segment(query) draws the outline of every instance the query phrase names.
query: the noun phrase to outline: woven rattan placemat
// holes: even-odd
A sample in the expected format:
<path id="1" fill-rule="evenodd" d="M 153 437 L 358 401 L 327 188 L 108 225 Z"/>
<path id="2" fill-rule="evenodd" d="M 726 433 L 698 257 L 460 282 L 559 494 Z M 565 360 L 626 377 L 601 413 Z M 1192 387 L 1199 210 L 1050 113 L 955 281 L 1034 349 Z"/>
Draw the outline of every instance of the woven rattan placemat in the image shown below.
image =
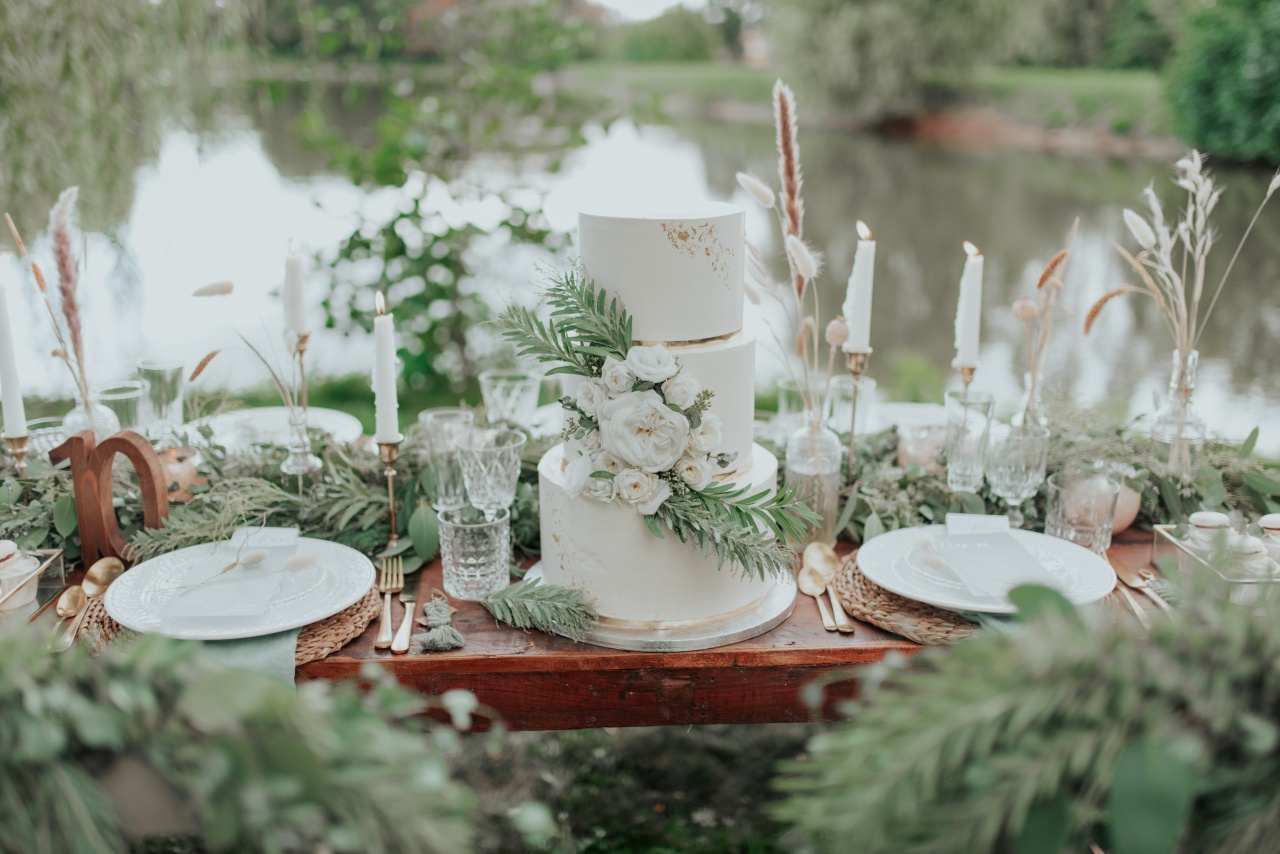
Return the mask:
<path id="1" fill-rule="evenodd" d="M 944 645 L 968 638 L 981 631 L 981 626 L 955 613 L 900 596 L 884 589 L 866 578 L 857 567 L 855 558 L 851 555 L 844 558 L 834 581 L 834 587 L 846 612 L 858 619 L 918 643 L 928 645 Z M 1114 590 L 1099 603 L 1114 616 L 1125 619 L 1130 607 Z"/>
<path id="2" fill-rule="evenodd" d="M 361 600 L 335 615 L 303 627 L 299 634 L 294 662 L 298 666 L 330 655 L 361 634 L 379 613 L 381 608 L 381 598 L 376 589 L 372 588 Z M 99 652 L 116 637 L 126 630 L 107 613 L 100 599 L 90 601 L 86 616 L 80 630 L 80 637 L 87 637 L 95 652 Z"/>

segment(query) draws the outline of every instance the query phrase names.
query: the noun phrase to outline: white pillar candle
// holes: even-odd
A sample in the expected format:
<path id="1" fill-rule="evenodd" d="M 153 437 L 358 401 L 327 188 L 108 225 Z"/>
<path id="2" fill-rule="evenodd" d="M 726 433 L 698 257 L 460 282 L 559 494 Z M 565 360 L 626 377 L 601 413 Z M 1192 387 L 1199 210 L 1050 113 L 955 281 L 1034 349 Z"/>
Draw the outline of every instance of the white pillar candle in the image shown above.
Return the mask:
<path id="1" fill-rule="evenodd" d="M 4 284 L 0 282 L 0 406 L 3 418 L 3 435 L 16 438 L 28 435 L 24 404 L 18 374 L 13 334 L 10 321 L 6 290 Z"/>
<path id="2" fill-rule="evenodd" d="M 284 288 L 283 292 L 286 326 L 286 331 L 300 337 L 309 334 L 310 328 L 308 323 L 304 274 L 304 260 L 298 252 L 291 252 L 286 259 Z"/>
<path id="3" fill-rule="evenodd" d="M 844 353 L 867 352 L 871 350 L 869 341 L 876 243 L 871 239 L 872 233 L 865 223 L 859 220 L 856 225 L 860 238 L 857 247 L 853 266 L 847 285 L 846 297 L 842 309 L 849 332 L 849 336 L 843 346 Z"/>
<path id="4" fill-rule="evenodd" d="M 398 425 L 398 403 L 395 334 L 393 316 L 386 312 L 384 298 L 380 290 L 376 296 L 377 316 L 374 321 L 374 373 L 375 411 L 375 442 L 397 442 L 401 437 Z"/>
<path id="5" fill-rule="evenodd" d="M 977 247 L 965 240 L 964 246 L 967 256 L 960 285 L 960 292 L 955 325 L 955 336 L 956 356 L 953 364 L 957 367 L 977 367 L 979 363 L 980 331 L 984 259 Z"/>

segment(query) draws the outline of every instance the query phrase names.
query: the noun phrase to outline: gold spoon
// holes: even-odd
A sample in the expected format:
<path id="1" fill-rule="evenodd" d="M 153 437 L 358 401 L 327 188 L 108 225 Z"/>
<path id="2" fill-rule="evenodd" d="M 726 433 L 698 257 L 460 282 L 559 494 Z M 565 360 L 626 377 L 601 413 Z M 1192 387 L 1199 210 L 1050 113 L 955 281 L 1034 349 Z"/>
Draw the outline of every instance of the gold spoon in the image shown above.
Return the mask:
<path id="1" fill-rule="evenodd" d="M 821 616 L 824 628 L 828 631 L 834 632 L 838 629 L 828 609 L 824 596 L 826 585 L 820 573 L 816 567 L 809 565 L 803 567 L 799 572 L 797 580 L 798 587 L 801 592 L 814 598 L 817 603 Z"/>
<path id="2" fill-rule="evenodd" d="M 89 568 L 82 582 L 84 592 L 90 601 L 102 598 L 110 585 L 125 571 L 124 565 L 118 558 L 106 557 L 98 560 Z M 58 653 L 67 650 L 74 642 L 76 635 L 88 612 L 87 602 L 72 621 L 70 626 L 58 641 L 53 645 L 52 650 Z"/>
<path id="3" fill-rule="evenodd" d="M 68 586 L 56 600 L 55 611 L 60 620 L 55 626 L 53 634 L 56 635 L 65 622 L 75 617 L 87 608 L 87 597 L 83 587 L 79 584 Z"/>
<path id="4" fill-rule="evenodd" d="M 804 550 L 802 560 L 803 565 L 814 567 L 824 580 L 825 592 L 830 599 L 836 627 L 841 633 L 853 633 L 855 628 L 851 620 L 847 617 L 832 584 L 839 567 L 840 562 L 835 550 L 825 543 L 815 542 L 807 545 Z"/>

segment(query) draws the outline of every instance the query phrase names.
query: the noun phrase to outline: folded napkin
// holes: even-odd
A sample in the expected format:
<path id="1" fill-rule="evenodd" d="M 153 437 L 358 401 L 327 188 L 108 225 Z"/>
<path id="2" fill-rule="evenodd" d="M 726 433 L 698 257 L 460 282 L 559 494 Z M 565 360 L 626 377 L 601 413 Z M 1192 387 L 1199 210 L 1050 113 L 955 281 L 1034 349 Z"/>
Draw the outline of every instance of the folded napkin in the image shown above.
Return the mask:
<path id="1" fill-rule="evenodd" d="M 932 537 L 932 551 L 974 595 L 987 595 L 999 599 L 1006 599 L 1010 590 L 1021 585 L 1038 585 L 1060 590 L 1061 584 L 1035 557 L 1009 534 L 969 534 Z"/>
<path id="2" fill-rule="evenodd" d="M 295 662 L 298 636 L 302 629 L 298 628 L 260 637 L 231 640 L 201 642 L 205 650 L 213 659 L 228 667 L 255 672 L 278 679 L 293 686 L 295 677 Z"/>
<path id="3" fill-rule="evenodd" d="M 162 606 L 166 619 L 201 620 L 259 616 L 267 611 L 283 580 L 285 558 L 267 551 L 242 553 L 237 549 L 221 544 L 208 556 L 190 568 L 183 578 L 181 588 Z M 251 564 L 245 561 L 257 557 Z"/>

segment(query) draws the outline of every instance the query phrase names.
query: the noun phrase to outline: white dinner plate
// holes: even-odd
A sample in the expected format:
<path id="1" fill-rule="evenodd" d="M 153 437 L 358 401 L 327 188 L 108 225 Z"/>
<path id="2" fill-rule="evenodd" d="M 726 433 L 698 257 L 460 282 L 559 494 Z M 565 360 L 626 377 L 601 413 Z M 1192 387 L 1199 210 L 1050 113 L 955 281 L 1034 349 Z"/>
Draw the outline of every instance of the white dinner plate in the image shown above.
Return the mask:
<path id="1" fill-rule="evenodd" d="M 213 442 L 232 450 L 242 450 L 255 443 L 287 446 L 291 438 L 289 411 L 285 406 L 263 407 L 225 412 L 194 422 L 190 426 L 207 425 L 213 430 Z M 309 407 L 307 417 L 309 428 L 325 432 L 341 443 L 353 443 L 363 435 L 363 427 L 359 419 L 349 413 L 325 408 Z"/>
<path id="2" fill-rule="evenodd" d="M 898 595 L 948 610 L 996 614 L 1013 614 L 1018 609 L 1005 598 L 972 592 L 949 570 L 922 563 L 912 554 L 924 536 L 942 537 L 946 535 L 946 526 L 924 526 L 896 530 L 876 537 L 857 551 L 857 565 L 869 580 Z M 1056 589 L 1075 606 L 1096 602 L 1109 594 L 1116 584 L 1116 575 L 1108 562 L 1082 546 L 1060 539 L 1024 530 L 1011 530 L 1010 534 L 1037 559 L 1054 580 Z"/>
<path id="3" fill-rule="evenodd" d="M 301 627 L 333 615 L 359 601 L 374 583 L 375 571 L 372 562 L 362 553 L 341 544 L 304 537 L 298 541 L 297 555 L 313 555 L 316 561 L 303 569 L 288 572 L 263 613 L 245 616 L 177 618 L 166 615 L 166 603 L 179 594 L 188 574 L 206 562 L 218 544 L 195 545 L 135 565 L 109 587 L 102 603 L 115 621 L 137 632 L 190 640 L 221 640 L 256 637 Z"/>

